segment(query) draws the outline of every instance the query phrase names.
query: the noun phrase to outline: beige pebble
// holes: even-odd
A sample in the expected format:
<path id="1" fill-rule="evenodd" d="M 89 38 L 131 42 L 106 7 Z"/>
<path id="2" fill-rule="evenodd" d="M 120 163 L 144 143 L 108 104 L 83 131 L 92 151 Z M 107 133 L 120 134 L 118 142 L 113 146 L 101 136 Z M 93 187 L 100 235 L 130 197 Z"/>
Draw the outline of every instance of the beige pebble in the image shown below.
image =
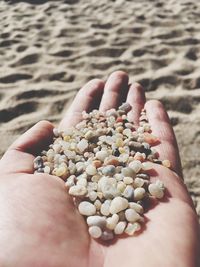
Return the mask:
<path id="1" fill-rule="evenodd" d="M 118 196 L 119 197 L 114 198 L 111 203 L 110 208 L 110 213 L 113 214 L 114 214 L 126 209 L 128 206 L 128 200 L 122 197 Z"/>
<path id="2" fill-rule="evenodd" d="M 142 214 L 144 213 L 144 209 L 143 208 L 140 204 L 133 202 L 129 202 L 129 208 L 134 209 L 137 213 Z"/>
<path id="3" fill-rule="evenodd" d="M 110 201 L 106 202 L 106 200 L 101 206 L 100 211 L 102 215 L 107 216 L 110 214 Z"/>
<path id="4" fill-rule="evenodd" d="M 149 191 L 151 195 L 159 199 L 163 198 L 164 194 L 164 191 L 159 185 L 155 184 L 150 184 L 148 188 Z"/>
<path id="5" fill-rule="evenodd" d="M 171 164 L 169 160 L 163 160 L 162 163 L 162 165 L 168 168 L 172 167 L 171 166 Z"/>
<path id="6" fill-rule="evenodd" d="M 106 221 L 105 217 L 100 216 L 96 215 L 92 216 L 87 217 L 87 221 L 86 219 L 88 226 L 99 226 L 97 227 L 104 228 L 106 225 Z"/>
<path id="7" fill-rule="evenodd" d="M 141 178 L 136 177 L 134 181 L 134 186 L 135 188 L 142 187 L 144 185 L 145 181 Z"/>
<path id="8" fill-rule="evenodd" d="M 85 186 L 79 185 L 75 185 L 71 187 L 70 186 L 69 193 L 69 194 L 73 196 L 78 196 L 76 197 L 80 196 L 83 196 L 87 194 L 87 190 Z"/>
<path id="9" fill-rule="evenodd" d="M 136 174 L 134 170 L 133 171 L 130 167 L 126 167 L 121 170 L 123 171 L 121 171 L 124 176 L 135 178 Z"/>
<path id="10" fill-rule="evenodd" d="M 83 139 L 77 144 L 77 148 L 78 148 L 80 152 L 84 152 L 88 147 L 88 141 L 84 139 Z"/>
<path id="11" fill-rule="evenodd" d="M 91 164 L 87 166 L 86 169 L 86 173 L 89 175 L 95 175 L 97 172 L 97 170 L 94 165 Z"/>
<path id="12" fill-rule="evenodd" d="M 138 187 L 140 188 L 136 188 L 134 191 L 134 199 L 135 201 L 139 201 L 139 200 L 143 199 L 146 193 L 144 188 Z"/>
<path id="13" fill-rule="evenodd" d="M 126 188 L 126 184 L 122 181 L 119 181 L 117 184 L 117 190 L 122 193 L 125 189 Z"/>
<path id="14" fill-rule="evenodd" d="M 150 162 L 143 162 L 142 165 L 142 170 L 146 170 L 144 171 L 151 170 L 153 168 L 153 164 Z"/>
<path id="15" fill-rule="evenodd" d="M 102 161 L 102 163 L 105 159 L 105 158 L 109 156 L 109 154 L 105 151 L 102 150 L 96 153 L 96 158 Z"/>
<path id="16" fill-rule="evenodd" d="M 89 192 L 88 195 L 89 199 L 93 202 L 97 199 L 97 192 L 93 191 Z"/>
<path id="17" fill-rule="evenodd" d="M 123 233 L 126 227 L 127 223 L 123 221 L 119 221 L 121 222 L 118 222 L 114 229 L 114 233 L 117 235 L 119 235 Z"/>
<path id="18" fill-rule="evenodd" d="M 124 177 L 123 182 L 128 185 L 132 184 L 133 182 L 133 178 L 131 177 Z"/>
<path id="19" fill-rule="evenodd" d="M 96 208 L 96 210 L 100 210 L 102 204 L 100 200 L 98 199 L 96 199 L 94 203 L 94 204 Z M 98 192 L 97 195 L 98 197 Z"/>
<path id="20" fill-rule="evenodd" d="M 119 215 L 117 214 L 113 214 L 112 217 L 107 218 L 106 222 L 107 220 L 106 226 L 108 229 L 113 230 L 116 226 L 119 220 Z"/>
<path id="21" fill-rule="evenodd" d="M 135 173 L 137 173 L 141 170 L 142 166 L 142 164 L 139 160 L 135 160 L 129 163 L 129 167 L 135 171 Z"/>
<path id="22" fill-rule="evenodd" d="M 66 167 L 62 167 L 62 166 L 58 168 L 57 167 L 55 174 L 57 176 L 63 179 L 66 179 L 69 173 L 67 168 Z"/>
<path id="23" fill-rule="evenodd" d="M 90 235 L 92 236 L 90 237 L 96 238 L 100 238 L 102 234 L 102 231 L 100 227 L 96 226 L 92 226 L 88 228 L 90 229 L 88 230 Z"/>
<path id="24" fill-rule="evenodd" d="M 78 207 L 78 209 L 80 213 L 81 214 L 87 216 L 95 215 L 96 211 L 96 207 L 92 204 L 90 202 L 84 201 L 80 203 Z"/>
<path id="25" fill-rule="evenodd" d="M 138 219 L 139 221 L 140 215 L 133 209 L 127 209 L 125 212 L 125 216 L 127 220 L 127 221 L 132 222 L 132 223 L 137 221 Z"/>
<path id="26" fill-rule="evenodd" d="M 83 178 L 81 178 L 77 180 L 77 185 L 83 186 L 86 187 L 87 185 L 87 179 Z"/>
<path id="27" fill-rule="evenodd" d="M 131 236 L 135 234 L 134 233 L 140 230 L 141 229 L 141 225 L 137 222 L 133 223 L 128 223 L 126 228 L 124 232 L 129 235 Z"/>

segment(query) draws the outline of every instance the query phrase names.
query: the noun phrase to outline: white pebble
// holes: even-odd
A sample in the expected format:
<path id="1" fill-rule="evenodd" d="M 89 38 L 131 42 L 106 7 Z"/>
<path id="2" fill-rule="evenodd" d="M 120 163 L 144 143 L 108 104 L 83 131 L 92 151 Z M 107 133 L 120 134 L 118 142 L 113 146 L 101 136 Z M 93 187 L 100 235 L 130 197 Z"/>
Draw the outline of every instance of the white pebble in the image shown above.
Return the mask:
<path id="1" fill-rule="evenodd" d="M 79 152 L 84 152 L 88 147 L 88 141 L 84 139 L 83 139 L 77 144 L 77 148 L 81 151 Z"/>
<path id="2" fill-rule="evenodd" d="M 163 198 L 164 194 L 164 191 L 159 185 L 155 184 L 150 184 L 148 188 L 149 191 L 151 195 L 159 199 Z"/>
<path id="3" fill-rule="evenodd" d="M 143 162 L 142 165 L 142 169 L 146 171 L 149 170 L 151 170 L 153 168 L 153 164 L 150 162 Z"/>
<path id="4" fill-rule="evenodd" d="M 125 216 L 127 220 L 127 221 L 132 222 L 132 223 L 138 221 L 136 220 L 140 219 L 140 215 L 133 209 L 127 209 L 125 212 Z"/>
<path id="5" fill-rule="evenodd" d="M 90 175 L 95 175 L 97 172 L 97 170 L 95 166 L 91 164 L 87 166 L 86 169 L 86 173 Z"/>
<path id="6" fill-rule="evenodd" d="M 113 214 L 112 217 L 107 218 L 107 222 L 106 227 L 111 230 L 113 230 L 116 226 L 119 220 L 119 215 L 117 214 Z"/>
<path id="7" fill-rule="evenodd" d="M 105 151 L 101 150 L 103 151 L 98 151 L 96 154 L 96 158 L 102 161 L 104 161 L 106 157 L 110 156 L 109 155 L 107 151 Z"/>
<path id="8" fill-rule="evenodd" d="M 106 220 L 105 217 L 100 216 L 96 215 L 97 216 L 90 216 L 87 218 L 87 222 L 88 226 L 97 226 L 101 228 L 104 228 L 106 224 Z"/>
<path id="9" fill-rule="evenodd" d="M 105 202 L 107 201 L 105 201 L 101 206 L 101 207 L 100 211 L 102 215 L 107 216 L 110 214 L 110 201 Z"/>
<path id="10" fill-rule="evenodd" d="M 88 196 L 90 200 L 94 202 L 97 198 L 97 192 L 93 191 L 92 191 L 88 193 Z"/>
<path id="11" fill-rule="evenodd" d="M 128 223 L 128 224 L 124 232 L 129 235 L 133 235 L 133 234 L 141 229 L 141 225 L 137 222 L 133 223 Z"/>
<path id="12" fill-rule="evenodd" d="M 128 185 L 127 185 L 123 192 L 123 196 L 128 199 L 132 199 L 134 196 L 134 190 L 132 186 Z"/>
<path id="13" fill-rule="evenodd" d="M 140 188 L 136 188 L 134 191 L 134 200 L 137 201 L 138 201 L 144 198 L 145 194 L 146 193 L 144 188 L 138 187 Z"/>
<path id="14" fill-rule="evenodd" d="M 135 188 L 142 187 L 143 186 L 145 181 L 144 180 L 144 179 L 136 177 L 134 181 L 134 186 Z"/>
<path id="15" fill-rule="evenodd" d="M 121 171 L 124 176 L 126 176 L 130 177 L 135 178 L 136 174 L 134 170 L 129 167 L 126 167 L 121 170 L 123 171 Z"/>
<path id="16" fill-rule="evenodd" d="M 87 190 L 85 186 L 79 185 L 75 185 L 71 187 L 70 186 L 69 193 L 70 195 L 75 196 L 83 196 L 87 194 Z"/>
<path id="17" fill-rule="evenodd" d="M 114 233 L 117 235 L 122 234 L 124 231 L 126 227 L 127 223 L 122 221 L 118 223 L 117 223 L 116 227 L 114 229 Z"/>
<path id="18" fill-rule="evenodd" d="M 110 206 L 110 213 L 113 214 L 114 214 L 126 209 L 128 206 L 128 200 L 122 197 L 117 197 L 113 199 Z"/>
<path id="19" fill-rule="evenodd" d="M 140 204 L 133 202 L 129 202 L 129 208 L 134 209 L 137 213 L 142 214 L 144 213 L 144 209 L 143 208 Z"/>
<path id="20" fill-rule="evenodd" d="M 92 226 L 90 227 L 89 228 L 89 235 L 90 233 L 91 237 L 96 238 L 100 238 L 102 234 L 102 231 L 100 227 L 96 226 Z"/>
<path id="21" fill-rule="evenodd" d="M 128 185 L 132 184 L 133 182 L 133 178 L 131 177 L 124 177 L 123 182 Z"/>
<path id="22" fill-rule="evenodd" d="M 86 187 L 87 185 L 87 179 L 83 178 L 81 178 L 77 180 L 77 185 L 83 186 Z"/>
<path id="23" fill-rule="evenodd" d="M 129 163 L 129 167 L 135 171 L 137 173 L 141 170 L 142 166 L 142 164 L 139 160 L 135 160 Z"/>
<path id="24" fill-rule="evenodd" d="M 81 214 L 87 216 L 95 215 L 96 211 L 96 207 L 92 204 L 90 202 L 84 201 L 80 203 L 78 207 L 78 209 L 80 213 Z"/>

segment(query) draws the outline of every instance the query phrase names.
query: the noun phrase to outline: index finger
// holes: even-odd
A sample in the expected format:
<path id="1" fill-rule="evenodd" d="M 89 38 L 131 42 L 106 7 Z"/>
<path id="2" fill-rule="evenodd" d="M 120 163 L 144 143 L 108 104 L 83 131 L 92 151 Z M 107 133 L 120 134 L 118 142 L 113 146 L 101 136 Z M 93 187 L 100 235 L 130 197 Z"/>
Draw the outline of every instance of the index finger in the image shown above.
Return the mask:
<path id="1" fill-rule="evenodd" d="M 146 101 L 145 107 L 147 116 L 152 129 L 152 133 L 159 138 L 160 142 L 161 143 L 156 146 L 156 148 L 160 156 L 161 160 L 167 159 L 170 161 L 172 169 L 180 176 L 182 176 L 182 171 L 181 164 L 178 147 L 175 135 L 172 127 L 167 113 L 164 108 L 164 107 L 160 101 L 156 100 L 151 100 L 147 102 Z"/>

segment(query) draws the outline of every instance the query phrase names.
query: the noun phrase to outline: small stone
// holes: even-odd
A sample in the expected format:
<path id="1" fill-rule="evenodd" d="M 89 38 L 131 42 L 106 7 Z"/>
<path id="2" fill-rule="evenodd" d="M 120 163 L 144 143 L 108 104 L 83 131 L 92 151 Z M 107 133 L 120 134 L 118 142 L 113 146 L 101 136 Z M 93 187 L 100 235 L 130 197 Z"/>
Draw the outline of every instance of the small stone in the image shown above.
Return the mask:
<path id="1" fill-rule="evenodd" d="M 129 202 L 129 208 L 134 209 L 137 213 L 142 214 L 144 213 L 144 209 L 143 208 L 140 204 L 133 202 Z"/>
<path id="2" fill-rule="evenodd" d="M 163 160 L 162 163 L 162 165 L 168 168 L 172 167 L 171 166 L 171 164 L 169 160 Z"/>
<path id="3" fill-rule="evenodd" d="M 138 187 L 140 188 L 136 188 L 134 191 L 134 199 L 135 201 L 139 201 L 139 200 L 143 199 L 146 193 L 144 188 Z"/>
<path id="4" fill-rule="evenodd" d="M 77 148 L 78 148 L 80 152 L 84 152 L 88 147 L 88 141 L 84 139 L 83 139 L 77 144 Z"/>
<path id="5" fill-rule="evenodd" d="M 146 181 L 140 178 L 136 177 L 134 181 L 134 188 L 142 187 L 144 184 L 145 182 Z"/>
<path id="6" fill-rule="evenodd" d="M 157 184 L 150 184 L 148 188 L 149 191 L 151 195 L 159 199 L 163 198 L 164 194 L 164 190 Z"/>
<path id="7" fill-rule="evenodd" d="M 87 190 L 86 187 L 79 185 L 75 185 L 71 187 L 70 186 L 69 193 L 69 194 L 73 196 L 78 196 L 76 197 L 80 196 L 83 196 L 87 194 Z"/>
<path id="8" fill-rule="evenodd" d="M 116 226 L 119 220 L 119 215 L 117 214 L 113 214 L 112 217 L 107 218 L 107 222 L 106 227 L 111 230 L 113 230 Z"/>
<path id="9" fill-rule="evenodd" d="M 102 234 L 102 231 L 100 227 L 96 226 L 92 226 L 90 227 L 89 228 L 89 235 L 90 233 L 91 237 L 96 238 L 100 238 Z"/>
<path id="10" fill-rule="evenodd" d="M 134 190 L 132 186 L 128 185 L 127 185 L 123 192 L 123 196 L 128 199 L 133 199 L 134 197 Z"/>
<path id="11" fill-rule="evenodd" d="M 109 156 L 109 154 L 105 151 L 102 150 L 96 153 L 96 158 L 102 161 L 102 163 L 105 159 L 105 158 Z"/>
<path id="12" fill-rule="evenodd" d="M 134 222 L 138 221 L 140 219 L 140 215 L 133 209 L 127 209 L 125 212 L 125 216 L 127 220 L 128 221 L 133 223 Z"/>
<path id="13" fill-rule="evenodd" d="M 104 228 L 106 225 L 106 221 L 105 217 L 100 216 L 96 215 L 97 216 L 90 216 L 87 218 L 87 222 L 88 226 L 97 226 L 101 228 Z"/>
<path id="14" fill-rule="evenodd" d="M 122 147 L 124 143 L 123 144 L 123 139 L 119 138 L 117 138 L 116 141 L 116 146 L 118 147 Z"/>
<path id="15" fill-rule="evenodd" d="M 133 171 L 130 167 L 126 167 L 121 170 L 123 171 L 121 171 L 124 176 L 126 176 L 130 177 L 135 178 L 136 174 L 134 170 Z"/>
<path id="16" fill-rule="evenodd" d="M 111 165 L 109 165 L 105 166 L 102 170 L 102 173 L 107 176 L 113 176 L 115 173 L 115 166 Z"/>
<path id="17" fill-rule="evenodd" d="M 123 180 L 124 183 L 128 185 L 132 184 L 133 182 L 133 178 L 131 177 L 124 177 Z"/>
<path id="18" fill-rule="evenodd" d="M 123 221 L 119 221 L 121 222 L 117 223 L 116 227 L 114 229 L 114 233 L 117 235 L 119 235 L 123 233 L 126 227 L 127 223 Z"/>
<path id="19" fill-rule="evenodd" d="M 110 207 L 110 201 L 105 202 L 107 201 L 105 201 L 101 206 L 101 209 L 100 210 L 102 215 L 107 216 L 110 214 L 110 209 L 109 211 Z"/>
<path id="20" fill-rule="evenodd" d="M 44 169 L 44 173 L 50 174 L 51 170 L 52 169 L 48 166 L 45 166 Z"/>
<path id="21" fill-rule="evenodd" d="M 111 203 L 110 208 L 110 213 L 113 214 L 114 214 L 126 209 L 128 206 L 128 200 L 122 197 L 118 196 L 119 197 L 114 198 Z"/>
<path id="22" fill-rule="evenodd" d="M 89 192 L 88 195 L 89 199 L 93 202 L 97 199 L 97 192 L 93 191 Z"/>
<path id="23" fill-rule="evenodd" d="M 117 190 L 122 193 L 122 191 L 123 193 L 126 187 L 126 185 L 123 181 L 119 181 L 117 184 Z"/>
<path id="24" fill-rule="evenodd" d="M 119 108 L 119 110 L 121 110 L 125 112 L 126 113 L 128 113 L 132 108 L 130 104 L 128 103 L 123 103 Z"/>
<path id="25" fill-rule="evenodd" d="M 89 130 L 90 131 L 87 131 L 85 135 L 84 134 L 85 139 L 89 140 L 93 138 L 94 136 L 94 135 L 93 131 Z"/>
<path id="26" fill-rule="evenodd" d="M 144 141 L 145 142 L 151 145 L 155 145 L 159 140 L 157 137 L 147 132 L 146 131 L 143 135 Z"/>
<path id="27" fill-rule="evenodd" d="M 97 168 L 100 168 L 102 166 L 102 162 L 99 160 L 95 160 L 91 163 Z"/>
<path id="28" fill-rule="evenodd" d="M 95 166 L 91 164 L 92 165 L 88 165 L 86 168 L 86 173 L 89 175 L 95 175 L 97 172 L 97 170 Z"/>
<path id="29" fill-rule="evenodd" d="M 138 160 L 135 160 L 131 162 L 130 161 L 129 166 L 132 170 L 133 169 L 134 172 L 137 173 L 140 171 L 142 167 L 142 163 Z"/>
<path id="30" fill-rule="evenodd" d="M 128 223 L 128 224 L 124 232 L 129 235 L 131 236 L 135 234 L 134 233 L 140 230 L 141 229 L 141 225 L 137 222 L 133 223 Z"/>
<path id="31" fill-rule="evenodd" d="M 69 173 L 67 168 L 62 166 L 58 168 L 57 167 L 55 174 L 57 176 L 65 180 L 67 177 Z"/>
<path id="32" fill-rule="evenodd" d="M 80 203 L 78 207 L 78 209 L 80 213 L 81 214 L 87 216 L 95 215 L 96 211 L 96 207 L 92 204 L 90 202 L 84 201 Z"/>
<path id="33" fill-rule="evenodd" d="M 81 178 L 77 180 L 77 185 L 86 187 L 87 185 L 87 179 L 83 178 Z"/>
<path id="34" fill-rule="evenodd" d="M 53 133 L 55 137 L 58 137 L 59 136 L 59 132 L 57 128 L 53 128 Z"/>
<path id="35" fill-rule="evenodd" d="M 101 207 L 102 204 L 100 200 L 98 199 L 96 199 L 94 203 L 94 204 L 96 208 L 96 210 L 98 210 L 99 211 Z M 97 194 L 98 196 L 98 193 Z"/>
<path id="36" fill-rule="evenodd" d="M 153 168 L 153 164 L 150 162 L 143 162 L 142 165 L 142 169 L 146 171 L 149 170 L 151 170 Z"/>

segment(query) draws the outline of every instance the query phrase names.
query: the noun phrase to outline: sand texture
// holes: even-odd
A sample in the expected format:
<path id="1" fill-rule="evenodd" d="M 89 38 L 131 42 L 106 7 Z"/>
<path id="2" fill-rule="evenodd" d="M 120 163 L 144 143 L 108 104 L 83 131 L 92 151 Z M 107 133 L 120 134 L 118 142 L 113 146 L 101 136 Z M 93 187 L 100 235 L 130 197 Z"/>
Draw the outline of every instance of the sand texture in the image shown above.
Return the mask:
<path id="1" fill-rule="evenodd" d="M 179 144 L 186 183 L 196 206 L 197 211 L 200 216 L 200 110 L 200 2 L 196 0 L 179 1 L 173 0 L 163 1 L 125 0 L 113 1 L 103 0 L 99 1 L 94 0 L 26 1 L 2 1 L 0 5 L 0 134 L 0 154 L 2 154 L 13 140 L 36 122 L 42 119 L 48 119 L 54 123 L 58 122 L 69 105 L 80 86 L 91 78 L 96 77 L 105 79 L 112 71 L 120 69 L 128 72 L 132 81 L 139 81 L 146 89 L 148 98 L 153 98 L 162 100 L 169 113 Z"/>

